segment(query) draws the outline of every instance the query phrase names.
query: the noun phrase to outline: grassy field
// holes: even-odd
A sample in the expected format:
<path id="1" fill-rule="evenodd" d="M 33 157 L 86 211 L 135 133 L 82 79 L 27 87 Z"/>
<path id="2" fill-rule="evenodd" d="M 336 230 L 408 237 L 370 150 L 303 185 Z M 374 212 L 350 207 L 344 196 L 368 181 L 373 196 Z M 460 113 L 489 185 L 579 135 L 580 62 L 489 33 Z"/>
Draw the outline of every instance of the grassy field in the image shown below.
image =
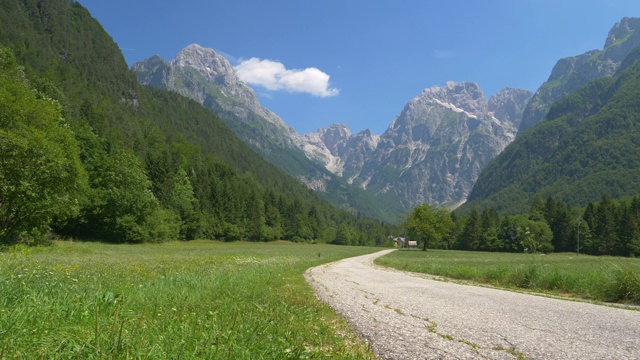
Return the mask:
<path id="1" fill-rule="evenodd" d="M 56 242 L 50 247 L 0 253 L 0 358 L 15 359 L 191 359 L 298 359 L 327 357 L 362 359 L 375 358 L 364 342 L 358 340 L 345 321 L 317 299 L 301 274 L 309 267 L 346 257 L 373 252 L 376 248 L 278 243 L 220 243 L 208 241 L 195 241 L 148 245 L 109 245 L 96 243 Z"/>
<path id="2" fill-rule="evenodd" d="M 565 296 L 570 296 L 601 301 L 640 304 L 640 259 L 630 258 L 600 257 L 562 253 L 545 255 L 434 250 L 424 251 L 397 251 L 376 260 L 376 264 L 414 272 L 433 274 L 455 279 L 469 280 L 501 287 L 518 288 Z"/>

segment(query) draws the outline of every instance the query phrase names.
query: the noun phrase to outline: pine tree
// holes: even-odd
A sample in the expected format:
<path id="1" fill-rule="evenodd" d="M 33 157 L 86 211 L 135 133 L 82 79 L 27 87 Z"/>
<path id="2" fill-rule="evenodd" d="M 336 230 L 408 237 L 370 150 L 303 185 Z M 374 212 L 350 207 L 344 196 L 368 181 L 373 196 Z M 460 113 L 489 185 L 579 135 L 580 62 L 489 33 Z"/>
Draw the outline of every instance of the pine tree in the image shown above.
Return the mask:
<path id="1" fill-rule="evenodd" d="M 596 213 L 594 234 L 593 234 L 597 243 L 597 251 L 599 255 L 613 255 L 616 251 L 618 241 L 616 225 L 615 205 L 604 195 L 597 208 Z"/>
<path id="2" fill-rule="evenodd" d="M 478 246 L 482 241 L 482 231 L 480 215 L 477 209 L 474 207 L 471 211 L 469 217 L 468 217 L 463 230 L 460 236 L 458 241 L 459 249 L 464 250 L 477 250 Z"/>

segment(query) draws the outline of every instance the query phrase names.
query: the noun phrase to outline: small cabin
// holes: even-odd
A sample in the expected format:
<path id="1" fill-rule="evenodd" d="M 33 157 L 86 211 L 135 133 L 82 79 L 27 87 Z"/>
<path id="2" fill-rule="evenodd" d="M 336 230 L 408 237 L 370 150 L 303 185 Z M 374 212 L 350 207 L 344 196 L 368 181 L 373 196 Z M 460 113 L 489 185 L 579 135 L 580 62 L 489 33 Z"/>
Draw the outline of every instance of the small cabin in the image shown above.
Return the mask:
<path id="1" fill-rule="evenodd" d="M 394 247 L 400 248 L 404 248 L 406 245 L 406 241 L 404 237 L 392 237 Z"/>
<path id="2" fill-rule="evenodd" d="M 402 237 L 397 237 L 389 236 L 389 240 L 390 238 L 393 242 L 393 247 L 401 248 L 401 249 L 407 246 L 407 241 Z"/>
<path id="3" fill-rule="evenodd" d="M 411 249 L 417 249 L 417 241 L 408 241 L 408 248 Z"/>

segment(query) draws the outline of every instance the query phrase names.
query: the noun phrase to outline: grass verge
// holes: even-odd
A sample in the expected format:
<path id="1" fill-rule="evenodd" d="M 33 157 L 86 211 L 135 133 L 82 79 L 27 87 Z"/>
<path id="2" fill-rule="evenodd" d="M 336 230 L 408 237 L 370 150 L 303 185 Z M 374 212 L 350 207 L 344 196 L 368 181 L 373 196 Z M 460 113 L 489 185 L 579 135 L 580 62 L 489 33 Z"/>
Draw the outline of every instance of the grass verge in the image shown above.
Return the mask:
<path id="1" fill-rule="evenodd" d="M 97 243 L 56 242 L 50 247 L 0 254 L 0 358 L 90 359 L 125 358 L 148 359 L 275 359 L 336 358 L 371 359 L 375 357 L 366 344 L 358 339 L 344 320 L 316 298 L 302 275 L 307 268 L 323 263 L 379 250 L 374 248 L 280 243 L 220 243 L 208 241 L 137 245 L 109 245 Z"/>
<path id="2" fill-rule="evenodd" d="M 615 302 L 640 305 L 640 259 L 631 258 L 601 257 L 563 253 L 544 255 L 434 250 L 424 251 L 397 251 L 375 260 L 376 264 L 414 272 L 431 274 L 449 278 L 469 280 L 501 287 L 525 289 L 563 296 L 569 296 L 607 302 Z"/>

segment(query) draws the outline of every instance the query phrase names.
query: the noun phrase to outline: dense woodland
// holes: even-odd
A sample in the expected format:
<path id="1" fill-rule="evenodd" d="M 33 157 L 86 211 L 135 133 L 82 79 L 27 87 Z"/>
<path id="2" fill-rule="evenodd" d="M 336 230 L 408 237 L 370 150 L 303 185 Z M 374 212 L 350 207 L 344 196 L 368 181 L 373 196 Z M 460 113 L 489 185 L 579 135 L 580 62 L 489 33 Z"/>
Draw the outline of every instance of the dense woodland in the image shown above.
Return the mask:
<path id="1" fill-rule="evenodd" d="M 599 202 L 589 202 L 585 208 L 575 208 L 553 198 L 548 198 L 544 202 L 538 195 L 534 200 L 528 213 L 521 215 L 500 215 L 495 208 L 486 208 L 480 211 L 475 207 L 465 216 L 427 205 L 419 206 L 410 213 L 405 224 L 409 235 L 422 243 L 423 248 L 436 248 L 478 251 L 543 253 L 556 252 L 576 252 L 595 255 L 630 256 L 640 256 L 640 195 L 628 200 L 613 201 L 604 196 Z"/>
<path id="2" fill-rule="evenodd" d="M 112 242 L 140 242 L 202 238 L 232 240 L 268 241 L 277 239 L 375 245 L 384 244 L 393 226 L 334 208 L 296 180 L 265 161 L 235 136 L 217 117 L 197 103 L 175 94 L 139 85 L 113 40 L 79 3 L 68 0 L 7 0 L 0 4 L 0 100 L 0 223 L 0 243 L 38 243 L 54 235 L 79 239 L 93 239 Z"/>

